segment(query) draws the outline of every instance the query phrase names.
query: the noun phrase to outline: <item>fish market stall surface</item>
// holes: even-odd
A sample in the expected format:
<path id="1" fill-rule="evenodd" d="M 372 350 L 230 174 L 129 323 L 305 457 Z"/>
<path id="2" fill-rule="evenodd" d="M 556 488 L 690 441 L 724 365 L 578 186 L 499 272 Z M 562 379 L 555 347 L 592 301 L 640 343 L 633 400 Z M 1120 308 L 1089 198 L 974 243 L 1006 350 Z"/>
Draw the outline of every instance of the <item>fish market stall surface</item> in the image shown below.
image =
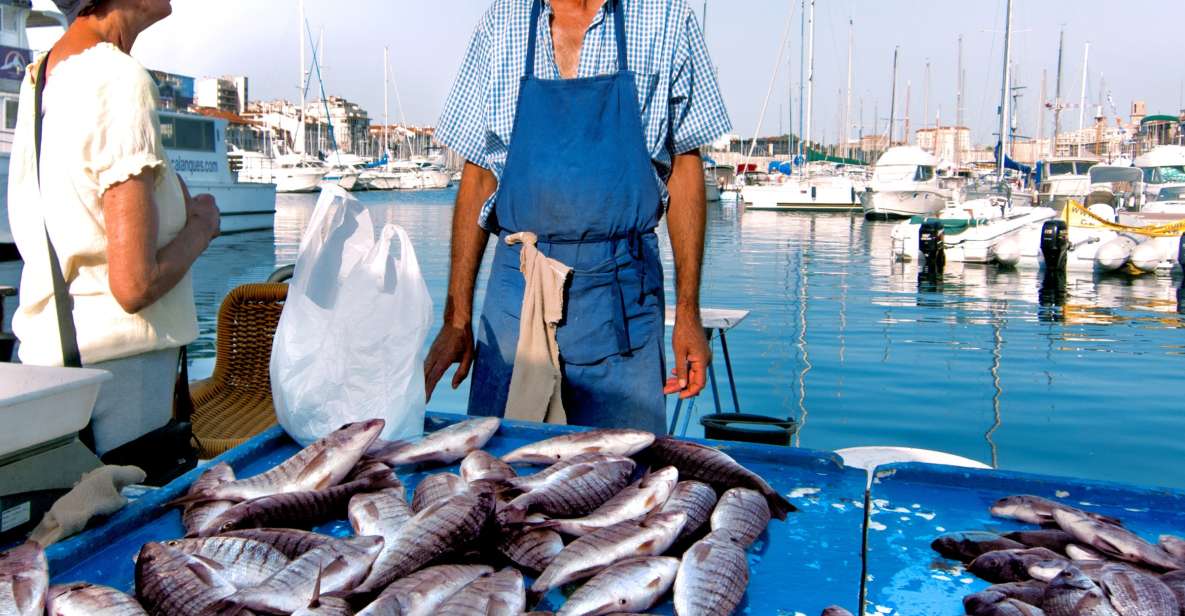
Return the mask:
<path id="1" fill-rule="evenodd" d="M 731 443 L 718 445 L 739 462 L 760 475 L 799 509 L 782 522 L 773 520 L 748 551 L 751 576 L 746 596 L 736 612 L 754 614 L 817 614 L 827 605 L 837 604 L 854 609 L 858 601 L 862 561 L 865 473 L 843 468 L 833 454 L 786 448 Z M 179 510 L 165 507 L 167 502 L 182 495 L 201 473 L 201 468 L 142 498 L 115 515 L 102 526 L 47 549 L 53 584 L 83 581 L 105 585 L 127 592 L 134 592 L 134 557 L 145 542 L 173 540 L 184 535 Z M 300 448 L 277 427 L 218 458 L 232 465 L 238 478 L 247 477 L 269 470 L 297 452 Z M 484 449 L 499 456 L 522 445 L 580 429 L 506 421 Z M 399 474 L 410 494 L 427 474 L 457 470 L 457 465 L 426 468 L 404 467 Z M 329 535 L 348 536 L 352 532 L 348 521 L 340 520 L 314 528 Z M 460 416 L 429 413 L 428 430 L 436 430 L 465 418 Z M 564 589 L 551 590 L 537 609 L 557 609 L 564 601 Z M 672 614 L 670 600 L 649 611 L 658 614 Z"/>
<path id="2" fill-rule="evenodd" d="M 989 509 L 997 499 L 1019 494 L 1035 495 L 1076 508 L 1121 519 L 1125 527 L 1154 543 L 1159 535 L 1185 533 L 1185 493 L 1036 475 L 908 463 L 878 467 L 871 489 L 867 547 L 866 614 L 936 616 L 963 614 L 962 597 L 990 586 L 957 561 L 944 558 L 933 550 L 930 543 L 942 534 L 964 531 L 988 531 L 999 534 L 1020 530 L 1034 530 L 1035 525 L 991 516 Z"/>

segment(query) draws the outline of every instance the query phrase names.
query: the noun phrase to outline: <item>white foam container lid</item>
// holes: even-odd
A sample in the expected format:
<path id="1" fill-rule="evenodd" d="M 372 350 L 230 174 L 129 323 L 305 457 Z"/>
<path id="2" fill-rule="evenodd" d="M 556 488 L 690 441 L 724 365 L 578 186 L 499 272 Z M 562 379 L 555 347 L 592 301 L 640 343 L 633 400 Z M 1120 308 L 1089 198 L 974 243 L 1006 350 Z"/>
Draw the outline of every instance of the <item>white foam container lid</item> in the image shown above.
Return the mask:
<path id="1" fill-rule="evenodd" d="M 86 426 L 89 421 L 102 383 L 113 378 L 110 372 L 96 369 L 30 366 L 20 364 L 0 363 L 0 456 L 8 454 L 77 432 Z"/>

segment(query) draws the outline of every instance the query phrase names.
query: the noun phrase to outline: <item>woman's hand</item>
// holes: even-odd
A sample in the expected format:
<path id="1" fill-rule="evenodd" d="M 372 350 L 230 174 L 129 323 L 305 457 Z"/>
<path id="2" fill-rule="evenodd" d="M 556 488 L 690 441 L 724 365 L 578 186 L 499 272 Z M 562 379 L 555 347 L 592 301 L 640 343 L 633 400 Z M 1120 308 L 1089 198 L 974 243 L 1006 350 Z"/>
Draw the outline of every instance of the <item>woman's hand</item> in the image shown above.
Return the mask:
<path id="1" fill-rule="evenodd" d="M 201 236 L 212 240 L 220 235 L 220 213 L 213 195 L 205 193 L 192 197 L 185 181 L 178 174 L 178 179 L 185 202 L 187 215 L 187 224 L 196 224 L 198 228 L 207 231 Z"/>

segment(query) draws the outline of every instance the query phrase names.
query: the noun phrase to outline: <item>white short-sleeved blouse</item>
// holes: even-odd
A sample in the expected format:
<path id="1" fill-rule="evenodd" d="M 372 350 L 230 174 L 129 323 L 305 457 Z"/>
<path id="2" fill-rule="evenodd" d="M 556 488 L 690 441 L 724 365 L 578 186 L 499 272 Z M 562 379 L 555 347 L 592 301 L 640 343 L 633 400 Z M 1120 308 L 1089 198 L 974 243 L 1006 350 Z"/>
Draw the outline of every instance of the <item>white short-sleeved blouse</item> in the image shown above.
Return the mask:
<path id="1" fill-rule="evenodd" d="M 49 77 L 44 94 L 41 185 L 38 189 L 34 139 L 34 78 L 43 55 L 28 70 L 21 88 L 19 114 L 11 156 L 8 203 L 12 233 L 25 262 L 20 285 L 20 305 L 13 318 L 13 331 L 21 341 L 20 358 L 25 364 L 62 365 L 62 358 L 43 219 L 55 246 L 74 304 L 72 309 L 84 365 L 187 344 L 197 337 L 197 325 L 192 286 L 189 274 L 155 303 L 132 315 L 123 310 L 112 294 L 108 277 L 107 236 L 101 198 L 107 189 L 148 169 L 155 169 L 154 199 L 159 219 L 156 247 L 163 247 L 178 235 L 186 221 L 186 209 L 177 174 L 169 163 L 160 136 L 157 86 L 142 65 L 113 45 L 102 43 L 58 63 Z"/>

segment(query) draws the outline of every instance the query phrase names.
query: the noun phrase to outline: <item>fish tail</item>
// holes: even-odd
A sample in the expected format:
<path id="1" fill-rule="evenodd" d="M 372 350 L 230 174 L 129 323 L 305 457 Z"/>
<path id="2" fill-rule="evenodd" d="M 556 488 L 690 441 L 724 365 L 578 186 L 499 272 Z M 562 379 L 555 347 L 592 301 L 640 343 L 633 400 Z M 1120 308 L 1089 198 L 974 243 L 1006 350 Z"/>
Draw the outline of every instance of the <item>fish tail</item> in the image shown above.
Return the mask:
<path id="1" fill-rule="evenodd" d="M 217 500 L 221 500 L 214 497 L 206 491 L 183 495 L 166 503 L 166 507 L 187 507 L 191 505 Z"/>
<path id="2" fill-rule="evenodd" d="M 771 511 L 771 515 L 779 520 L 785 520 L 788 513 L 795 512 L 799 509 L 776 491 L 770 490 L 766 495 L 767 500 Z"/>

